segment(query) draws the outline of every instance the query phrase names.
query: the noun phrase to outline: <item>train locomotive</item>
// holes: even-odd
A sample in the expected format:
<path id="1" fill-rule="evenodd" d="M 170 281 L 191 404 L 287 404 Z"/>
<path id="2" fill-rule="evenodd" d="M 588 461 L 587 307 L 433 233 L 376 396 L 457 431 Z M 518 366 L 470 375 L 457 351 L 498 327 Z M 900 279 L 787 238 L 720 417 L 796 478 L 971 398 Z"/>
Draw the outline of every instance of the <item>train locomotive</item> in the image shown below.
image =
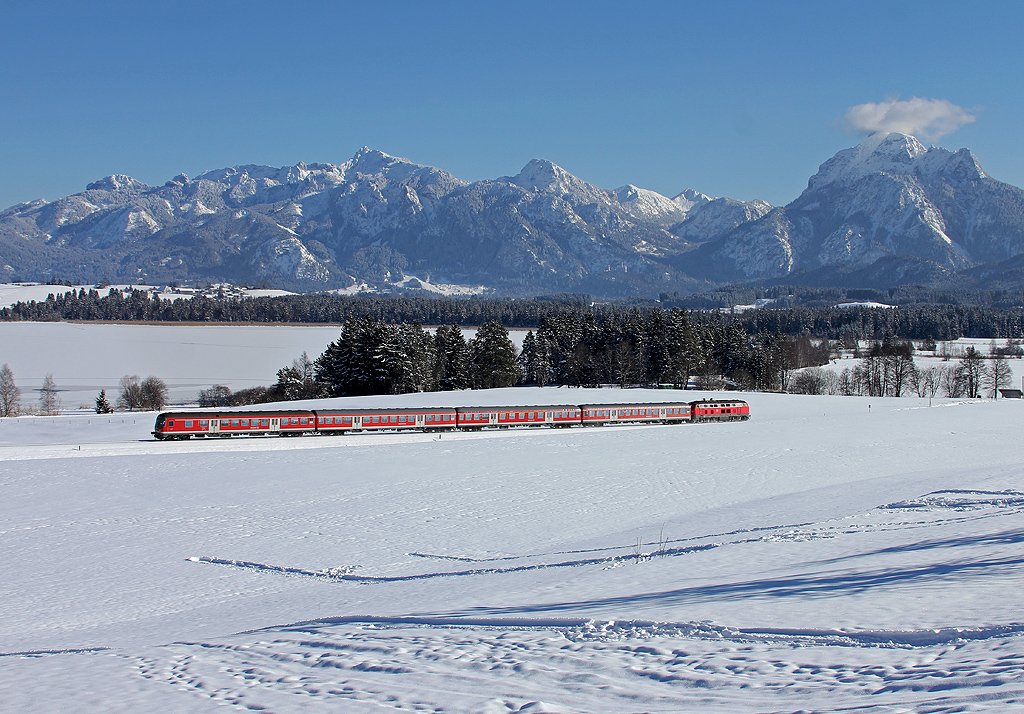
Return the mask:
<path id="1" fill-rule="evenodd" d="M 394 431 L 474 431 L 486 428 L 505 428 L 535 426 L 562 428 L 578 426 L 602 426 L 623 423 L 655 423 L 660 424 L 744 421 L 750 418 L 749 405 L 743 399 L 655 403 L 621 403 L 566 405 L 359 409 L 326 408 L 321 410 L 182 411 L 159 413 L 152 435 L 158 440 L 185 440 L 194 437 L 229 437 L 239 435 L 263 435 L 296 436 L 306 434 L 342 434 L 351 432 Z"/>

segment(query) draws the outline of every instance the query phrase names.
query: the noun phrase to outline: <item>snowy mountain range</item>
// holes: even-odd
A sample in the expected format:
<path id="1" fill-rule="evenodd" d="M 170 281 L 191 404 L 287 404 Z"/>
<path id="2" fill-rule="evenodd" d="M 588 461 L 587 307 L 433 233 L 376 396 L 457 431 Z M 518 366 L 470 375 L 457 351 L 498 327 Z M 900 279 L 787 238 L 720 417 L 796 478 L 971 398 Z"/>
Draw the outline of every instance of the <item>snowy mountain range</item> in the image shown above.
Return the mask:
<path id="1" fill-rule="evenodd" d="M 968 283 L 981 287 L 977 279 L 985 274 L 1006 276 L 1015 270 L 1015 257 L 1024 254 L 1024 190 L 989 178 L 969 149 L 952 152 L 938 147 L 926 148 L 912 136 L 894 133 L 873 135 L 856 147 L 836 153 L 809 181 L 807 189 L 792 203 L 772 210 L 758 220 L 746 222 L 727 235 L 712 239 L 675 264 L 682 270 L 719 281 L 782 280 L 796 284 L 886 286 L 902 284 Z"/>
<path id="2" fill-rule="evenodd" d="M 365 148 L 344 164 L 303 164 L 279 168 L 249 165 L 211 171 L 191 180 L 183 174 L 156 188 L 117 174 L 89 184 L 84 192 L 51 202 L 39 200 L 0 211 L 0 280 L 38 280 L 53 276 L 86 280 L 173 282 L 225 280 L 307 290 L 346 288 L 361 285 L 387 289 L 410 275 L 443 283 L 484 286 L 510 295 L 571 290 L 610 296 L 704 289 L 723 282 L 779 280 L 812 284 L 855 280 L 867 284 L 961 280 L 989 281 L 1016 277 L 1015 257 L 1024 255 L 1024 191 L 988 178 L 971 152 L 926 148 L 910 135 L 877 135 L 825 162 L 797 200 L 779 209 L 765 202 L 712 198 L 689 188 L 674 199 L 631 185 L 612 190 L 596 187 L 546 160 L 531 160 L 518 175 L 476 182 L 461 181 L 447 172 Z"/>

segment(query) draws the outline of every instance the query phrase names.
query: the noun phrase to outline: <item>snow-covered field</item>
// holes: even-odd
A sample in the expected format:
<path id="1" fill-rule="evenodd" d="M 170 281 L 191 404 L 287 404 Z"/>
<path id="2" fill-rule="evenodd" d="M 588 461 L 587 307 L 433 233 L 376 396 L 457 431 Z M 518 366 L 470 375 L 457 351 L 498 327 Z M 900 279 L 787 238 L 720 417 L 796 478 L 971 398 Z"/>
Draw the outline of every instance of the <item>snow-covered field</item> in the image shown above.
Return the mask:
<path id="1" fill-rule="evenodd" d="M 112 404 L 116 396 L 119 382 L 124 375 L 155 376 L 167 382 L 171 403 L 195 402 L 199 391 L 219 383 L 233 390 L 275 383 L 277 370 L 287 366 L 305 350 L 313 360 L 341 334 L 338 326 L 257 326 L 228 324 L 184 325 L 0 322 L 0 364 L 8 363 L 22 392 L 22 402 L 30 406 L 38 400 L 38 391 L 45 376 L 52 373 L 65 409 L 92 408 L 98 391 L 105 389 Z"/>
<path id="2" fill-rule="evenodd" d="M 8 363 L 22 392 L 23 406 L 37 405 L 39 390 L 46 375 L 52 374 L 65 410 L 92 409 L 99 390 L 104 389 L 113 404 L 123 375 L 156 376 L 167 382 L 171 404 L 195 403 L 199 391 L 220 383 L 234 390 L 275 383 L 277 370 L 290 364 L 305 351 L 314 361 L 341 332 L 340 326 L 258 326 L 235 324 L 185 325 L 0 322 L 0 365 Z M 510 338 L 520 349 L 526 331 L 512 329 Z M 463 329 L 466 340 L 474 337 L 476 329 Z"/>
<path id="3" fill-rule="evenodd" d="M 0 421 L 0 542 L 4 545 L 0 598 L 0 709 L 15 712 L 200 712 L 229 710 L 287 712 L 1009 712 L 1024 706 L 1024 553 L 1024 478 L 1019 445 L 1024 403 L 868 398 L 749 394 L 752 421 L 733 424 L 488 431 L 472 434 L 380 434 L 286 439 L 262 437 L 171 443 L 151 442 L 152 414 L 130 420 L 81 415 Z M 671 399 L 679 392 L 519 389 L 364 399 L 361 404 L 526 404 Z"/>

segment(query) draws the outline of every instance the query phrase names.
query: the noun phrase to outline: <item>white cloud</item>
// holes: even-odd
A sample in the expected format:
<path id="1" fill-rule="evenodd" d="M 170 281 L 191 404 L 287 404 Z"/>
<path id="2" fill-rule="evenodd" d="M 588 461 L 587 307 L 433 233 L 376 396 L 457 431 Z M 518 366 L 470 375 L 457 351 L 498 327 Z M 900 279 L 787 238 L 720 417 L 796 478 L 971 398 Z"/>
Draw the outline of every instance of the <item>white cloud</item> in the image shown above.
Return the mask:
<path id="1" fill-rule="evenodd" d="M 964 109 L 946 100 L 913 97 L 906 100 L 891 99 L 880 103 L 866 103 L 849 108 L 843 119 L 843 129 L 850 134 L 885 132 L 897 132 L 914 135 L 927 140 L 935 140 L 954 131 L 964 124 L 974 122 L 977 118 Z"/>

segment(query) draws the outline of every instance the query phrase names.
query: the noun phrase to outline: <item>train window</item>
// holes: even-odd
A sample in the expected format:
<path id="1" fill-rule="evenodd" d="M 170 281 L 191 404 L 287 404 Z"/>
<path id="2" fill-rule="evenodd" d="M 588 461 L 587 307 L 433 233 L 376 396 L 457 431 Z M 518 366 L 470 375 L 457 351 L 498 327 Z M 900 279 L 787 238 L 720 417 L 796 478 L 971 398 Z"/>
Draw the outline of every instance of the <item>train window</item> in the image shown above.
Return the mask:
<path id="1" fill-rule="evenodd" d="M 226 419 L 222 420 L 220 420 L 220 427 L 225 428 L 230 426 L 230 421 Z"/>
<path id="2" fill-rule="evenodd" d="M 343 425 L 351 425 L 352 423 L 352 418 L 350 417 L 344 417 L 342 421 Z"/>
<path id="3" fill-rule="evenodd" d="M 189 429 L 193 428 L 193 420 L 185 420 L 184 427 L 184 428 Z"/>
<path id="4" fill-rule="evenodd" d="M 174 420 L 168 420 L 167 423 L 167 428 L 173 428 L 174 426 Z"/>
<path id="5" fill-rule="evenodd" d="M 200 420 L 199 423 L 200 428 L 208 428 L 209 420 Z"/>
<path id="6" fill-rule="evenodd" d="M 261 419 L 260 422 L 260 426 L 263 427 L 268 427 L 269 425 L 269 419 Z"/>
<path id="7" fill-rule="evenodd" d="M 398 419 L 399 423 L 406 423 L 406 416 L 404 415 L 400 415 Z"/>

